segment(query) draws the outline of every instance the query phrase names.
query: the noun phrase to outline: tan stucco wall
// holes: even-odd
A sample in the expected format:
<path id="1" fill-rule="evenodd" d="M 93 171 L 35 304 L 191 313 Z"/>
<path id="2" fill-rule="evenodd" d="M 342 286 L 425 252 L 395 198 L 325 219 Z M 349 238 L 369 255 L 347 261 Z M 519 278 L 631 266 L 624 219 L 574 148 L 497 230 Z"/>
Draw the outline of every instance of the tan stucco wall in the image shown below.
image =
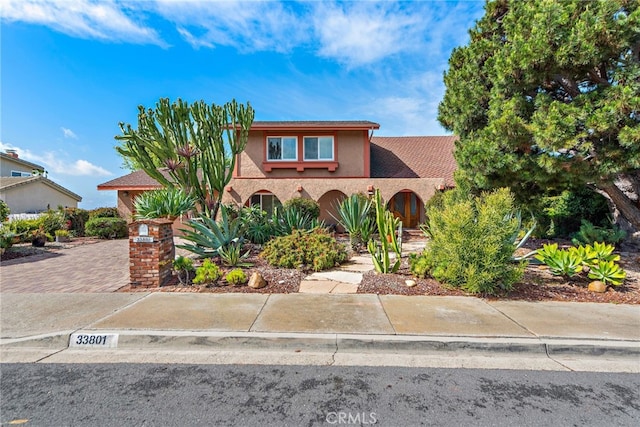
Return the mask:
<path id="1" fill-rule="evenodd" d="M 361 131 L 316 132 L 293 133 L 289 132 L 272 132 L 252 131 L 250 135 L 244 152 L 240 154 L 237 162 L 239 177 L 248 178 L 291 178 L 295 177 L 316 178 L 331 178 L 362 177 L 366 175 L 364 157 L 367 132 Z M 263 171 L 262 165 L 265 160 L 265 147 L 267 135 L 278 136 L 300 135 L 301 136 L 334 135 L 336 148 L 334 156 L 340 164 L 334 172 L 320 169 L 307 169 L 303 172 L 298 172 L 294 169 L 275 169 L 270 172 Z M 298 151 L 298 160 L 302 160 L 303 153 Z"/>
<path id="2" fill-rule="evenodd" d="M 55 209 L 59 206 L 68 207 L 77 207 L 78 202 L 73 198 L 65 194 L 55 190 L 42 182 L 35 182 L 27 185 L 13 187 L 0 192 L 0 198 L 6 202 L 12 213 L 40 212 L 49 209 Z"/>

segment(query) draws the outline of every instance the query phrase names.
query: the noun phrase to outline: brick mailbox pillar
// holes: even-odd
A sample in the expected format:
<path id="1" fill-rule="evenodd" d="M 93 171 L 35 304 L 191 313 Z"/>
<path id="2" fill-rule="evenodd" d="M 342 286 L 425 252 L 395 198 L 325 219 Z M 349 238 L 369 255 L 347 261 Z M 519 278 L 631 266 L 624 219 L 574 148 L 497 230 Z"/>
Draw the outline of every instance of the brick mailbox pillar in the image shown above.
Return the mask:
<path id="1" fill-rule="evenodd" d="M 149 220 L 142 220 L 134 222 L 129 225 L 129 246 L 130 280 L 131 285 L 135 287 L 159 287 L 168 283 L 171 279 L 172 265 L 175 255 L 173 240 L 172 221 L 167 219 L 153 219 Z"/>

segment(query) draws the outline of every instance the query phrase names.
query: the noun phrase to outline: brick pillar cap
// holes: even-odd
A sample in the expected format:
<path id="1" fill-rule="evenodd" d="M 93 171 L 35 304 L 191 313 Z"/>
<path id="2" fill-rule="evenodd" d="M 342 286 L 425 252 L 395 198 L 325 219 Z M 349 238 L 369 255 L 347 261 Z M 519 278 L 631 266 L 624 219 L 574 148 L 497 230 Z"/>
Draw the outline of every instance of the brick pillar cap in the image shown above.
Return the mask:
<path id="1" fill-rule="evenodd" d="M 174 221 L 170 219 L 164 218 L 158 218 L 156 219 L 147 219 L 137 220 L 133 223 L 136 224 L 143 224 L 141 223 L 148 224 L 160 225 L 167 224 L 173 224 Z"/>

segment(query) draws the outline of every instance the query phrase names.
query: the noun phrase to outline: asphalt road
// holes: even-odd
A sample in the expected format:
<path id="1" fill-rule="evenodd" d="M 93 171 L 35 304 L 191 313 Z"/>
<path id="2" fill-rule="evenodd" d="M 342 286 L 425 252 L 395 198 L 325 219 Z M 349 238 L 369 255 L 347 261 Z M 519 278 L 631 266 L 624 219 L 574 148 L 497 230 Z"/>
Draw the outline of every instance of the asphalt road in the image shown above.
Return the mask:
<path id="1" fill-rule="evenodd" d="M 88 364 L 1 364 L 0 369 L 1 379 L 0 420 L 2 425 L 49 426 L 228 426 L 277 425 L 281 426 L 350 425 L 412 426 L 417 425 L 458 426 L 570 426 L 636 426 L 640 417 L 640 375 L 628 374 L 539 371 L 348 367 L 228 365 Z"/>

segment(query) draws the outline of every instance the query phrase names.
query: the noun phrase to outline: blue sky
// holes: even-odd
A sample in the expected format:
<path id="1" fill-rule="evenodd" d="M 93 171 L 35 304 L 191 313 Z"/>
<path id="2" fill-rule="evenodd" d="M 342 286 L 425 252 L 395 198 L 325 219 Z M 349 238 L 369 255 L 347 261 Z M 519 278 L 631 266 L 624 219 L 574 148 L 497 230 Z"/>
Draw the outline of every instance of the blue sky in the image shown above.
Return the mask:
<path id="1" fill-rule="evenodd" d="M 442 78 L 452 48 L 468 43 L 468 30 L 483 13 L 483 1 L 355 2 L 252 2 L 182 1 L 0 0 L 1 74 L 0 149 L 16 148 L 21 158 L 46 166 L 51 179 L 84 197 L 80 207 L 116 206 L 115 192 L 97 192 L 96 185 L 127 173 L 114 149 L 119 122 L 136 124 L 137 105 L 152 107 L 160 97 L 222 104 L 234 98 L 240 102 L 250 102 L 256 111 L 256 120 L 370 120 L 380 123 L 379 136 L 446 134 L 436 120 L 437 106 L 444 92 Z"/>

